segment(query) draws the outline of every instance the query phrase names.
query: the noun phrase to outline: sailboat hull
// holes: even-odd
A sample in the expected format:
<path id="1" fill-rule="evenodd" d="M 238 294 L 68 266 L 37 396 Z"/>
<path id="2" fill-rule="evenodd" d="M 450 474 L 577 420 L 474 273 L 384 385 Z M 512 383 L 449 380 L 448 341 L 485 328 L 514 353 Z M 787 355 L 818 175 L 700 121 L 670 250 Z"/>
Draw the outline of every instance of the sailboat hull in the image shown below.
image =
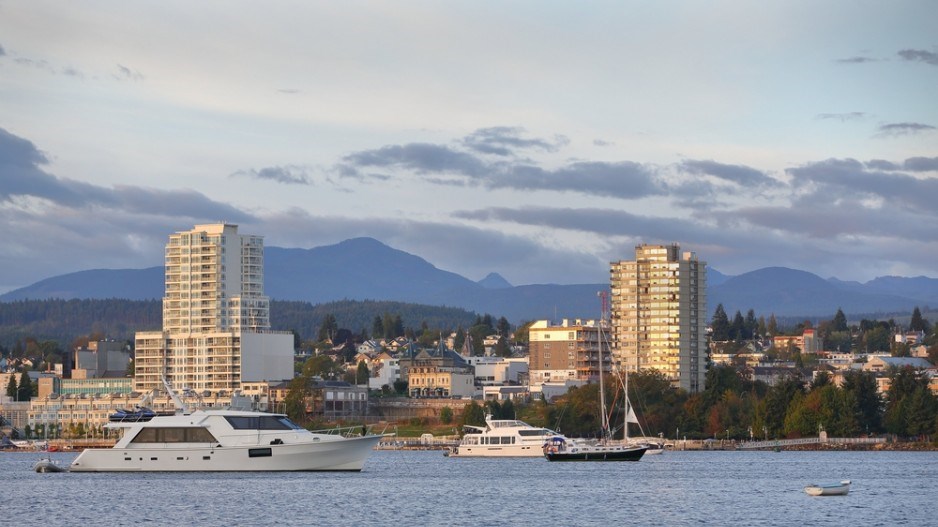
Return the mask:
<path id="1" fill-rule="evenodd" d="M 648 448 L 642 445 L 641 447 L 621 448 L 613 448 L 591 447 L 576 448 L 569 451 L 559 452 L 546 452 L 545 457 L 550 461 L 595 461 L 599 462 L 622 461 L 638 461 L 642 458 Z"/>

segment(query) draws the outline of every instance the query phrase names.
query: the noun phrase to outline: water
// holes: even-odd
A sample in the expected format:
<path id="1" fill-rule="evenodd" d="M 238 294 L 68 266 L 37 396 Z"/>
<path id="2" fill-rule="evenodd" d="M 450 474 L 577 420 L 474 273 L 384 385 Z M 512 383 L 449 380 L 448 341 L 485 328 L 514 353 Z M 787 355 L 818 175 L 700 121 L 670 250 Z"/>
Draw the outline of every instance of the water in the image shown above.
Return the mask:
<path id="1" fill-rule="evenodd" d="M 438 451 L 375 451 L 361 473 L 164 473 L 138 474 L 34 473 L 31 466 L 40 457 L 35 453 L 0 453 L 0 479 L 3 516 L 22 525 L 172 525 L 176 526 L 289 525 L 517 526 L 628 525 L 935 525 L 933 502 L 938 493 L 938 452 L 669 452 L 633 463 L 550 463 L 543 459 L 448 459 Z M 808 497 L 802 490 L 806 484 L 852 479 L 850 495 L 843 497 Z M 76 454 L 52 454 L 63 464 L 72 460 Z"/>

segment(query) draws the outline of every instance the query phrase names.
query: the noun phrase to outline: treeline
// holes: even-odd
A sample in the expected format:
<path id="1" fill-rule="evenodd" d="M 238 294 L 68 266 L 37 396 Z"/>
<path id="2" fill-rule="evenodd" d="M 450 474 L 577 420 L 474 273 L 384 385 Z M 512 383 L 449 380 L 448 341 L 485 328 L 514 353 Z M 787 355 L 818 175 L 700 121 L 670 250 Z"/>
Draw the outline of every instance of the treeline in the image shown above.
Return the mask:
<path id="1" fill-rule="evenodd" d="M 754 311 L 750 309 L 745 316 L 739 311 L 730 319 L 721 304 L 716 308 L 710 324 L 712 341 L 718 343 L 734 343 L 738 346 L 720 346 L 721 351 L 730 352 L 746 342 L 759 339 L 765 339 L 781 335 L 802 335 L 805 329 L 815 329 L 817 337 L 822 340 L 825 350 L 847 352 L 891 352 L 896 356 L 906 356 L 910 353 L 908 345 L 896 342 L 893 336 L 907 331 L 920 332 L 925 335 L 932 335 L 932 325 L 922 314 L 918 306 L 914 307 L 908 324 L 900 324 L 894 319 L 883 320 L 869 319 L 861 319 L 858 323 L 850 325 L 843 311 L 839 309 L 831 319 L 814 322 L 804 320 L 787 327 L 781 326 L 772 314 L 767 320 L 762 316 L 757 317 Z"/>
<path id="2" fill-rule="evenodd" d="M 809 386 L 792 377 L 770 386 L 761 381 L 749 381 L 731 366 L 714 366 L 708 371 L 705 391 L 696 394 L 674 389 L 659 371 L 645 371 L 629 376 L 630 399 L 646 434 L 657 436 L 660 432 L 667 438 L 727 438 L 735 440 L 816 437 L 821 427 L 832 437 L 854 437 L 887 433 L 904 438 L 928 438 L 938 432 L 938 399 L 928 387 L 929 375 L 908 367 L 889 371 L 890 387 L 883 397 L 877 391 L 877 382 L 873 373 L 854 370 L 845 373 L 843 383 L 837 387 L 826 373 L 820 373 Z M 536 425 L 549 427 L 566 434 L 585 437 L 599 434 L 598 383 L 569 390 L 568 394 L 554 404 L 538 402 L 516 408 L 518 417 Z M 617 408 L 611 415 L 611 423 L 622 423 L 621 393 L 610 387 L 616 381 L 610 376 L 607 385 L 607 401 L 614 401 Z M 633 423 L 629 435 L 635 436 L 639 432 Z"/>
<path id="3" fill-rule="evenodd" d="M 25 300 L 0 303 L 0 347 L 13 349 L 27 340 L 52 341 L 65 350 L 82 337 L 93 334 L 117 340 L 133 340 L 136 331 L 160 330 L 162 325 L 162 304 L 160 300 L 145 300 L 141 301 L 118 299 L 92 300 L 70 300 L 53 299 L 49 300 Z M 356 331 L 363 329 L 371 330 L 375 319 L 390 313 L 399 318 L 405 328 L 412 328 L 419 333 L 423 327 L 450 329 L 472 326 L 478 315 L 463 309 L 394 302 L 360 301 L 342 301 L 316 305 L 304 302 L 272 300 L 271 305 L 271 329 L 296 332 L 301 339 L 315 339 L 324 320 L 331 314 L 340 326 Z"/>

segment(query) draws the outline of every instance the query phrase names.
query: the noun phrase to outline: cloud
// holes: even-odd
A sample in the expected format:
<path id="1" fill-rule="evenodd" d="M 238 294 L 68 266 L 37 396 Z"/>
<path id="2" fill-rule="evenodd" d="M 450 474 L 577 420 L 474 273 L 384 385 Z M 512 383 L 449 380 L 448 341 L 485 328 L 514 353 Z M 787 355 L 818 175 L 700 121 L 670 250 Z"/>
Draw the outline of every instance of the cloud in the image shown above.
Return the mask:
<path id="1" fill-rule="evenodd" d="M 470 152 L 461 151 L 449 146 L 424 143 L 411 143 L 404 145 L 389 145 L 378 149 L 356 152 L 345 156 L 335 170 L 342 177 L 365 178 L 361 170 L 377 168 L 395 171 L 408 171 L 421 177 L 425 181 L 438 184 L 457 184 L 461 179 L 465 184 L 480 185 L 492 189 L 537 190 L 568 192 L 632 199 L 665 194 L 667 189 L 652 167 L 629 161 L 605 162 L 575 161 L 555 169 L 546 169 L 526 161 L 511 161 L 501 160 L 490 162 Z M 495 134 L 502 140 L 510 136 Z M 524 146 L 531 146 L 523 139 Z"/>
<path id="2" fill-rule="evenodd" d="M 710 160 L 686 160 L 679 164 L 680 169 L 691 174 L 702 175 L 708 175 L 746 187 L 757 186 L 766 186 L 778 183 L 775 179 L 758 170 L 742 165 L 723 164 Z"/>
<path id="3" fill-rule="evenodd" d="M 863 112 L 849 112 L 847 113 L 823 113 L 815 115 L 815 119 L 820 120 L 831 120 L 829 119 L 837 120 L 844 122 L 852 120 L 862 119 L 868 115 Z"/>
<path id="4" fill-rule="evenodd" d="M 213 201 L 200 193 L 187 190 L 160 190 L 131 186 L 103 187 L 65 178 L 59 178 L 44 171 L 40 166 L 48 164 L 48 159 L 33 143 L 0 128 L 0 204 L 12 204 L 24 199 L 41 200 L 63 207 L 79 210 L 102 208 L 106 210 L 189 218 L 210 219 L 249 220 L 251 216 L 229 205 Z"/>
<path id="5" fill-rule="evenodd" d="M 938 53 L 923 50 L 905 49 L 896 53 L 903 59 L 907 61 L 916 61 L 938 66 Z"/>
<path id="6" fill-rule="evenodd" d="M 259 170 L 251 169 L 237 171 L 231 174 L 230 177 L 246 177 L 261 180 L 267 180 L 285 184 L 295 184 L 308 185 L 313 184 L 306 168 L 292 165 L 280 166 L 266 167 Z"/>
<path id="7" fill-rule="evenodd" d="M 1 44 L 0 46 L 0 57 L 5 56 L 6 54 L 5 50 Z"/>
<path id="8" fill-rule="evenodd" d="M 607 141 L 600 139 L 594 139 L 592 143 L 593 143 L 594 146 L 605 147 L 609 146 L 613 146 L 616 144 L 615 143 L 608 141 Z"/>
<path id="9" fill-rule="evenodd" d="M 862 56 L 855 56 L 847 58 L 840 59 L 836 59 L 835 62 L 839 63 L 850 64 L 859 64 L 878 61 L 878 59 Z"/>
<path id="10" fill-rule="evenodd" d="M 404 145 L 390 145 L 374 150 L 361 151 L 343 157 L 344 168 L 355 174 L 360 167 L 395 168 L 411 170 L 419 174 L 434 173 L 449 173 L 466 175 L 475 177 L 483 175 L 488 168 L 487 164 L 474 155 L 458 151 L 446 146 L 424 143 L 412 143 Z"/>
<path id="11" fill-rule="evenodd" d="M 289 95 L 301 93 L 300 92 L 300 90 L 294 89 L 279 89 L 277 90 L 279 93 L 286 94 L 291 94 Z"/>
<path id="12" fill-rule="evenodd" d="M 144 75 L 137 71 L 117 63 L 118 72 L 113 77 L 116 79 L 120 80 L 141 81 L 145 79 Z"/>
<path id="13" fill-rule="evenodd" d="M 938 157 L 932 157 L 930 158 L 922 157 L 907 158 L 903 164 L 904 169 L 917 172 L 938 171 Z"/>
<path id="14" fill-rule="evenodd" d="M 827 207 L 835 204 L 840 200 L 853 200 L 862 203 L 855 212 L 865 214 L 880 208 L 887 208 L 893 212 L 906 211 L 924 215 L 930 218 L 920 218 L 920 222 L 933 221 L 933 217 L 938 215 L 938 209 L 934 205 L 938 200 L 938 178 L 917 178 L 900 172 L 870 171 L 861 163 L 853 159 L 829 159 L 788 169 L 787 173 L 793 177 L 792 186 L 798 193 L 793 199 L 795 203 L 812 203 Z M 916 160 L 913 164 L 922 163 L 925 167 L 930 161 L 921 162 Z"/>
<path id="15" fill-rule="evenodd" d="M 550 152 L 555 152 L 570 142 L 567 138 L 559 135 L 555 137 L 553 141 L 538 138 L 528 139 L 521 137 L 525 129 L 518 127 L 491 127 L 477 130 L 460 141 L 471 150 L 485 154 L 490 154 L 500 156 L 508 156 L 513 155 L 515 150 L 535 149 Z"/>
<path id="16" fill-rule="evenodd" d="M 876 135 L 876 137 L 892 137 L 917 134 L 922 133 L 929 132 L 936 129 L 935 126 L 919 123 L 907 123 L 893 123 L 881 125 L 878 129 L 879 131 Z"/>

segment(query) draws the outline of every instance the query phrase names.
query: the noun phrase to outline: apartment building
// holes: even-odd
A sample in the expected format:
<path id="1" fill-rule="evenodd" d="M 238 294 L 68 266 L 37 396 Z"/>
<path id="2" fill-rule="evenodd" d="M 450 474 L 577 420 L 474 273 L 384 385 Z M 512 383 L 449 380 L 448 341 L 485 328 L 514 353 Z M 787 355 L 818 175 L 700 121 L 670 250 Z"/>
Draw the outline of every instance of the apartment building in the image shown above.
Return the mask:
<path id="1" fill-rule="evenodd" d="M 665 374 L 674 386 L 693 392 L 704 390 L 707 352 L 706 321 L 706 263 L 699 260 L 693 252 L 681 253 L 679 245 L 644 245 L 636 246 L 634 260 L 612 262 L 610 267 L 612 340 L 615 359 L 627 370 L 656 369 Z"/>
<path id="2" fill-rule="evenodd" d="M 264 257 L 262 236 L 238 234 L 237 224 L 216 224 L 196 225 L 193 229 L 172 234 L 165 248 L 165 295 L 163 299 L 163 331 L 138 332 L 135 337 L 135 374 L 134 391 L 145 392 L 162 387 L 161 374 L 176 387 L 213 392 L 238 390 L 244 382 L 278 381 L 293 378 L 293 337 L 291 333 L 270 331 L 269 298 L 264 295 Z"/>
<path id="3" fill-rule="evenodd" d="M 564 319 L 558 325 L 546 320 L 535 321 L 529 328 L 529 367 L 531 384 L 540 384 L 548 382 L 564 382 L 568 380 L 597 381 L 601 371 L 608 374 L 611 370 L 612 358 L 609 348 L 610 341 L 607 328 L 602 335 L 603 351 L 601 364 L 600 359 L 600 329 L 597 321 L 568 320 Z"/>

